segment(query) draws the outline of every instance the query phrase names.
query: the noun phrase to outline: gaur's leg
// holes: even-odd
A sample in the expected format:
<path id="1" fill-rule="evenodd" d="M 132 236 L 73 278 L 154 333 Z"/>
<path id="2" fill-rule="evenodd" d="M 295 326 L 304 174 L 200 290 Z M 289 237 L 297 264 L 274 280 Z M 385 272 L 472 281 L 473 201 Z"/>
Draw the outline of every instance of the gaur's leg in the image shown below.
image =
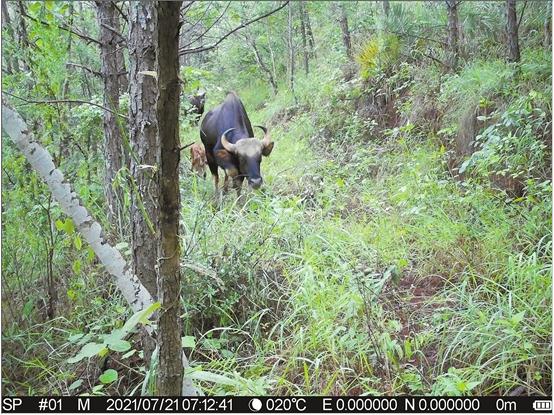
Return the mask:
<path id="1" fill-rule="evenodd" d="M 207 151 L 206 154 L 207 163 L 208 165 L 214 181 L 214 185 L 216 201 L 220 199 L 219 190 L 219 188 L 218 166 L 211 152 Z"/>

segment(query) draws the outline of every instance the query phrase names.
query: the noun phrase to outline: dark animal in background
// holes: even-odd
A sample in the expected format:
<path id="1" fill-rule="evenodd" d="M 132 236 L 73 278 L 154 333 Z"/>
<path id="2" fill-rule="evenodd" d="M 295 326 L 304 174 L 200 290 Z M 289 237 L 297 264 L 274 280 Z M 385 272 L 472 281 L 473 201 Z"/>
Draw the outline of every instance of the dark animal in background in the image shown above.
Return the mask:
<path id="1" fill-rule="evenodd" d="M 206 95 L 206 91 L 197 91 L 196 93 L 187 97 L 188 103 L 191 105 L 185 111 L 187 117 L 191 120 L 194 125 L 198 125 L 198 122 L 204 112 L 205 107 Z"/>
<path id="2" fill-rule="evenodd" d="M 206 154 L 203 146 L 199 144 L 193 143 L 190 149 L 192 169 L 197 175 L 203 178 L 207 177 L 205 169 L 207 162 L 206 158 Z"/>
<path id="3" fill-rule="evenodd" d="M 243 179 L 247 178 L 250 188 L 257 189 L 261 186 L 263 181 L 260 170 L 261 156 L 269 156 L 274 146 L 266 127 L 256 126 L 263 130 L 264 136 L 262 140 L 255 139 L 251 124 L 244 107 L 238 96 L 234 92 L 230 92 L 225 99 L 224 102 L 207 113 L 201 124 L 200 135 L 206 151 L 207 162 L 214 179 L 215 189 L 218 194 L 218 167 L 222 168 L 225 172 L 224 190 L 227 190 L 229 177 L 233 181 L 233 186 L 239 195 Z"/>

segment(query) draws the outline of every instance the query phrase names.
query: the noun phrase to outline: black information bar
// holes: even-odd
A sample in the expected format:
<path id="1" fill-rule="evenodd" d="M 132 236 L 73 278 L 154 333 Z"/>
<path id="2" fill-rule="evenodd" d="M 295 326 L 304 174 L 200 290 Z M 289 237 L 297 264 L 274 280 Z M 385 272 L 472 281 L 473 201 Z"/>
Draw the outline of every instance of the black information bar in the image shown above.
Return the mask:
<path id="1" fill-rule="evenodd" d="M 204 413 L 208 412 L 233 413 L 357 413 L 552 413 L 552 397 L 364 397 L 191 397 L 95 397 L 81 396 L 79 397 L 2 397 L 2 412 L 9 413 L 181 413 Z"/>

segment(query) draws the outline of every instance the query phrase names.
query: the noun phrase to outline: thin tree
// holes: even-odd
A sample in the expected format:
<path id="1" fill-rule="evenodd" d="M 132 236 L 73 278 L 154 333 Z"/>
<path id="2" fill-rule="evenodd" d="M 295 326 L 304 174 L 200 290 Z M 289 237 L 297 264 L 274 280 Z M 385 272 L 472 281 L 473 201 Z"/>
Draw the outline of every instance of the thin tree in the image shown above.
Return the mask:
<path id="1" fill-rule="evenodd" d="M 181 291 L 179 225 L 180 201 L 179 178 L 179 158 L 180 154 L 179 127 L 179 102 L 180 82 L 178 74 L 179 54 L 179 36 L 180 2 L 157 2 L 158 33 L 157 62 L 158 86 L 157 113 L 161 154 L 159 172 L 160 206 L 160 242 L 158 248 L 158 295 L 161 306 L 158 318 L 159 367 L 157 381 L 158 395 L 180 395 L 183 381 L 183 369 L 181 339 L 181 310 L 180 295 Z"/>
<path id="2" fill-rule="evenodd" d="M 288 54 L 288 62 L 289 66 L 288 70 L 289 74 L 289 86 L 295 99 L 296 99 L 294 92 L 294 85 L 295 63 L 295 55 L 293 37 L 293 23 L 292 4 L 290 1 L 288 4 L 287 38 Z"/>
<path id="3" fill-rule="evenodd" d="M 6 0 L 1 0 L 2 22 L 2 28 L 7 30 L 5 31 L 13 42 L 15 39 L 11 19 L 7 5 Z M 12 74 L 16 65 L 12 63 L 12 57 L 5 53 L 4 58 L 6 62 L 6 71 L 8 74 Z"/>
<path id="4" fill-rule="evenodd" d="M 348 59 L 352 60 L 353 58 L 351 42 L 351 38 L 348 24 L 348 20 L 346 10 L 343 3 L 339 1 L 338 5 L 339 13 L 339 17 L 338 17 L 341 30 L 342 34 L 342 39 L 343 43 Z"/>
<path id="5" fill-rule="evenodd" d="M 22 49 L 24 57 L 20 62 L 20 67 L 25 71 L 29 71 L 28 59 L 27 55 L 27 51 L 29 51 L 29 44 L 27 32 L 26 23 L 23 17 L 27 14 L 26 12 L 24 3 L 21 1 L 17 1 L 18 20 L 15 24 L 17 32 L 17 36 L 19 45 Z"/>
<path id="6" fill-rule="evenodd" d="M 520 62 L 520 52 L 518 34 L 518 26 L 516 8 L 516 0 L 507 0 L 506 3 L 507 23 L 506 28 L 507 32 L 508 48 L 508 62 Z"/>
<path id="7" fill-rule="evenodd" d="M 310 50 L 310 54 L 312 58 L 315 57 L 315 43 L 313 33 L 311 26 L 310 18 L 308 8 L 308 4 L 304 1 L 306 0 L 301 0 L 302 8 L 303 15 L 306 28 L 306 32 L 308 40 Z"/>
<path id="8" fill-rule="evenodd" d="M 388 17 L 390 12 L 390 1 L 388 0 L 384 0 L 383 3 L 383 9 L 386 17 Z"/>
<path id="9" fill-rule="evenodd" d="M 547 7 L 547 14 L 546 18 L 544 22 L 544 46 L 549 49 L 552 43 L 552 3 L 553 2 L 549 1 Z"/>
<path id="10" fill-rule="evenodd" d="M 307 38 L 305 18 L 304 7 L 304 2 L 299 3 L 300 11 L 301 35 L 302 41 L 303 55 L 304 67 L 306 75 L 310 74 L 309 73 L 309 54 L 307 42 Z"/>
<path id="11" fill-rule="evenodd" d="M 112 225 L 116 225 L 116 221 L 120 217 L 118 213 L 119 209 L 120 192 L 114 191 L 113 182 L 116 175 L 123 165 L 122 136 L 117 117 L 114 113 L 118 111 L 119 105 L 120 89 L 118 72 L 119 72 L 117 55 L 118 35 L 110 28 L 118 27 L 119 15 L 114 3 L 110 1 L 96 1 L 97 18 L 100 31 L 101 70 L 104 86 L 104 106 L 112 111 L 104 111 L 103 117 L 104 137 L 105 164 L 104 187 L 108 210 L 108 219 Z"/>
<path id="12" fill-rule="evenodd" d="M 448 58 L 447 62 L 451 70 L 455 71 L 458 65 L 459 47 L 459 31 L 458 10 L 459 0 L 445 0 L 446 5 L 447 9 L 448 25 L 448 38 L 447 42 L 448 46 Z"/>
<path id="13" fill-rule="evenodd" d="M 278 91 L 278 87 L 274 76 L 272 71 L 264 61 L 259 48 L 254 38 L 246 34 L 245 37 L 246 40 L 250 45 L 256 61 L 261 69 L 266 75 L 267 79 L 271 86 L 273 94 L 276 95 Z"/>

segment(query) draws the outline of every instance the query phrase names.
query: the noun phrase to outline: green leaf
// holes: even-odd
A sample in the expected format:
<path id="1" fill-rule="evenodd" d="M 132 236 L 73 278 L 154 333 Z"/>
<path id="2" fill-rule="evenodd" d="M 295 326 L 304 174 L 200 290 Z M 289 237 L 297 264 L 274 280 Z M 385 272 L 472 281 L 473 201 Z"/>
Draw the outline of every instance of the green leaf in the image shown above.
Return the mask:
<path id="1" fill-rule="evenodd" d="M 129 244 L 126 242 L 120 242 L 115 245 L 115 248 L 120 251 L 125 249 L 129 247 Z"/>
<path id="2" fill-rule="evenodd" d="M 193 336 L 185 336 L 183 337 L 182 338 L 182 347 L 185 348 L 194 348 L 196 344 L 195 341 L 195 337 Z"/>
<path id="3" fill-rule="evenodd" d="M 76 389 L 82 385 L 83 381 L 82 379 L 79 379 L 74 382 L 68 387 L 69 391 L 72 391 Z"/>
<path id="4" fill-rule="evenodd" d="M 130 357 L 136 353 L 136 349 L 133 349 L 121 356 L 122 359 L 126 359 Z"/>
<path id="5" fill-rule="evenodd" d="M 113 382 L 117 380 L 118 378 L 118 372 L 113 369 L 107 369 L 101 376 L 100 374 L 99 380 L 104 384 L 108 384 Z"/>
<path id="6" fill-rule="evenodd" d="M 66 232 L 66 233 L 70 235 L 74 233 L 75 228 L 74 227 L 73 221 L 69 218 L 67 218 L 64 224 L 64 229 Z"/>
<path id="7" fill-rule="evenodd" d="M 30 299 L 24 304 L 23 309 L 23 314 L 25 318 L 28 318 L 31 314 L 34 308 L 34 300 L 32 299 Z"/>
<path id="8" fill-rule="evenodd" d="M 78 333 L 69 336 L 68 341 L 71 343 L 75 343 L 85 335 L 84 333 Z"/>
<path id="9" fill-rule="evenodd" d="M 104 386 L 102 383 L 101 385 L 97 385 L 93 387 L 92 392 L 95 393 L 96 393 L 102 390 Z"/>
<path id="10" fill-rule="evenodd" d="M 91 342 L 84 345 L 80 352 L 75 356 L 67 360 L 68 363 L 75 363 L 85 358 L 89 358 L 98 354 L 99 356 L 105 349 L 107 353 L 107 350 L 104 344 L 102 343 Z"/>
<path id="11" fill-rule="evenodd" d="M 217 384 L 232 386 L 237 386 L 238 382 L 228 377 L 218 374 L 212 372 L 204 371 L 194 371 L 189 374 L 191 378 L 195 380 L 211 382 Z"/>
<path id="12" fill-rule="evenodd" d="M 55 226 L 58 231 L 61 231 L 64 227 L 64 222 L 59 219 L 55 221 Z"/>
<path id="13" fill-rule="evenodd" d="M 147 307 L 147 308 L 136 313 L 126 322 L 121 330 L 127 334 L 131 332 L 139 323 L 146 324 L 150 323 L 148 319 L 161 305 L 158 301 Z"/>
<path id="14" fill-rule="evenodd" d="M 76 259 L 72 264 L 72 268 L 75 274 L 79 274 L 81 270 L 81 266 L 82 264 L 80 260 L 78 259 Z"/>
<path id="15" fill-rule="evenodd" d="M 94 260 L 95 256 L 94 250 L 90 247 L 88 247 L 87 250 L 87 259 L 90 264 L 93 260 Z"/>
<path id="16" fill-rule="evenodd" d="M 124 352 L 128 351 L 132 347 L 131 343 L 125 340 L 121 339 L 115 341 L 108 344 L 109 349 L 118 352 Z"/>
<path id="17" fill-rule="evenodd" d="M 82 241 L 80 235 L 76 235 L 75 240 L 74 238 L 74 243 L 77 250 L 81 250 L 82 246 Z"/>
<path id="18" fill-rule="evenodd" d="M 40 11 L 42 7 L 42 6 L 41 2 L 36 1 L 36 2 L 31 3 L 28 8 L 32 15 L 36 16 Z"/>
<path id="19" fill-rule="evenodd" d="M 516 314 L 511 317 L 511 322 L 512 322 L 514 326 L 518 325 L 523 319 L 525 315 L 525 312 L 523 311 L 521 312 Z"/>
<path id="20" fill-rule="evenodd" d="M 67 296 L 70 300 L 75 301 L 77 296 L 77 295 L 76 291 L 70 289 L 68 290 L 67 291 Z"/>
<path id="21" fill-rule="evenodd" d="M 473 389 L 481 383 L 480 381 L 471 381 L 473 382 L 468 382 L 466 386 L 467 391 L 469 391 Z"/>

